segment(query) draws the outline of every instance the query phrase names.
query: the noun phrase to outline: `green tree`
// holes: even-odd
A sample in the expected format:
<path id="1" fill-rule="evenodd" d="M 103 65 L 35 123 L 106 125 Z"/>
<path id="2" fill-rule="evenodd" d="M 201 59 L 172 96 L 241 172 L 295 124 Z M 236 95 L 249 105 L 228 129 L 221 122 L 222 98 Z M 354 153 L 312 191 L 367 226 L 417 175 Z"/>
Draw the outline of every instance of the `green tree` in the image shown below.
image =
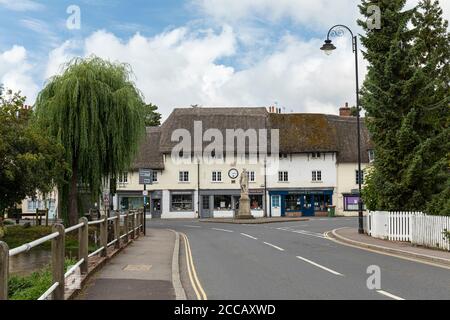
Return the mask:
<path id="1" fill-rule="evenodd" d="M 156 126 L 160 126 L 161 124 L 161 115 L 158 111 L 157 113 L 158 108 L 157 106 L 150 103 L 151 104 L 146 104 L 144 107 L 144 118 L 145 126 L 150 127 Z"/>
<path id="2" fill-rule="evenodd" d="M 366 31 L 366 35 L 361 38 L 367 50 L 363 53 L 369 64 L 368 74 L 362 90 L 362 103 L 368 117 L 368 126 L 375 146 L 376 160 L 367 180 L 367 187 L 364 191 L 364 199 L 369 209 L 398 210 L 426 210 L 433 198 L 445 188 L 448 171 L 447 155 L 449 148 L 449 131 L 445 130 L 446 116 L 448 109 L 448 80 L 442 76 L 445 72 L 441 71 L 446 58 L 440 53 L 446 45 L 441 37 L 443 33 L 436 32 L 434 39 L 428 35 L 434 23 L 440 23 L 438 17 L 430 18 L 430 11 L 424 6 L 410 10 L 404 11 L 405 1 L 400 0 L 378 2 L 382 12 L 382 28 L 378 30 L 369 30 L 363 21 L 358 22 Z M 366 14 L 369 1 L 364 1 L 360 7 L 362 13 Z M 427 19 L 421 16 L 420 9 L 426 12 Z M 407 25 L 416 20 L 412 28 Z M 428 27 L 424 20 L 430 21 Z M 422 1 L 422 5 L 430 1 Z"/>
<path id="3" fill-rule="evenodd" d="M 141 138 L 145 132 L 142 109 L 144 105 L 142 95 L 129 78 L 133 73 L 128 65 L 108 62 L 96 57 L 91 57 L 86 59 L 74 59 L 66 65 L 64 73 L 51 79 L 38 96 L 36 104 L 37 122 L 42 129 L 47 131 L 61 142 L 65 149 L 65 157 L 71 168 L 70 183 L 60 185 L 61 208 L 70 225 L 77 224 L 79 215 L 78 196 L 78 187 L 82 186 L 88 189 L 94 197 L 98 197 L 105 181 L 127 170 L 136 153 Z"/>
<path id="4" fill-rule="evenodd" d="M 421 162 L 420 170 L 423 175 L 427 177 L 425 183 L 428 193 L 424 195 L 427 202 L 426 212 L 432 214 L 441 214 L 450 215 L 450 125 L 450 35 L 448 31 L 448 21 L 444 20 L 442 10 L 437 0 L 421 0 L 413 17 L 412 22 L 417 31 L 417 35 L 415 39 L 415 67 L 423 72 L 425 80 L 417 95 L 417 104 L 422 106 L 421 112 L 418 116 L 421 123 L 427 130 L 421 133 L 424 138 L 416 148 L 415 161 L 411 162 L 410 172 L 416 168 L 416 164 Z"/>
<path id="5" fill-rule="evenodd" d="M 14 93 L 10 90 L 5 90 L 0 85 L 0 206 L 0 226 L 2 221 L 5 210 L 13 207 L 27 197 L 35 197 L 37 190 L 47 194 L 54 188 L 55 184 L 62 181 L 67 168 L 63 155 L 63 148 L 52 139 L 45 135 L 32 125 L 31 120 L 33 113 L 32 109 L 24 106 L 25 98 L 20 93 Z"/>
<path id="6" fill-rule="evenodd" d="M 414 71 L 411 63 L 413 59 L 412 48 L 413 33 L 408 28 L 408 24 L 411 20 L 413 10 L 404 11 L 405 0 L 382 0 L 377 3 L 381 10 L 381 29 L 370 29 L 364 21 L 357 21 L 367 33 L 361 39 L 366 51 L 362 53 L 369 64 L 367 76 L 362 89 L 361 103 L 367 114 L 367 124 L 375 147 L 376 159 L 373 170 L 369 172 L 368 187 L 364 191 L 363 196 L 370 209 L 383 209 L 388 210 L 402 208 L 406 210 L 410 205 L 409 200 L 411 196 L 402 184 L 405 160 L 408 154 L 407 147 L 400 144 L 398 139 L 406 115 L 412 110 L 411 99 L 415 87 L 412 82 Z M 368 8 L 373 1 L 363 0 L 360 9 L 361 13 L 369 19 Z M 417 137 L 413 135 L 412 139 Z"/>

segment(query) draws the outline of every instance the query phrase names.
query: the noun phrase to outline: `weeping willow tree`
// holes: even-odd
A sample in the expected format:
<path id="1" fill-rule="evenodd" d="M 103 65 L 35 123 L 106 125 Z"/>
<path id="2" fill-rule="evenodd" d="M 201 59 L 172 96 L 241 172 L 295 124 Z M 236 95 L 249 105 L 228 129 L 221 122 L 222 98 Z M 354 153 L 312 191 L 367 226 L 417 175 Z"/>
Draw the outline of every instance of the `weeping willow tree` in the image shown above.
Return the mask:
<path id="1" fill-rule="evenodd" d="M 51 78 L 39 95 L 35 107 L 37 124 L 44 130 L 48 130 L 49 134 L 55 137 L 64 146 L 66 161 L 70 164 L 71 172 L 65 184 L 59 186 L 62 216 L 72 225 L 78 223 L 79 211 L 79 187 L 87 188 L 91 195 L 98 198 L 105 183 L 110 177 L 114 177 L 128 169 L 136 153 L 140 140 L 145 132 L 142 113 L 144 103 L 142 95 L 131 80 L 132 71 L 128 65 L 108 62 L 97 57 L 92 57 L 85 59 L 77 58 L 71 61 L 66 65 L 62 74 Z"/>

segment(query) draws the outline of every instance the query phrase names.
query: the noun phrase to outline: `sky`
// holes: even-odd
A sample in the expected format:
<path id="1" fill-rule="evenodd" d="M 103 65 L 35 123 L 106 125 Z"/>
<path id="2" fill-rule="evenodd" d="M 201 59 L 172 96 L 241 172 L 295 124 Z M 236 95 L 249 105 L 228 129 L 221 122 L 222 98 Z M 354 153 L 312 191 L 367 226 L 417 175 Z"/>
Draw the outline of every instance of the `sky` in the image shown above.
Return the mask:
<path id="1" fill-rule="evenodd" d="M 360 16 L 357 8 L 358 0 L 216 0 L 83 0 L 79 1 L 53 0 L 0 0 L 0 83 L 27 96 L 27 103 L 32 105 L 48 79 L 62 71 L 64 64 L 74 58 L 94 55 L 117 62 L 128 63 L 134 71 L 133 80 L 144 95 L 146 102 L 158 105 L 165 119 L 175 107 L 204 106 L 278 106 L 284 112 L 301 112 L 337 114 L 340 107 L 347 102 L 354 106 L 355 93 L 354 58 L 349 34 L 333 40 L 338 48 L 331 56 L 326 56 L 319 50 L 330 27 L 336 24 L 346 24 L 357 33 L 363 33 L 355 23 Z M 450 0 L 441 0 L 445 18 L 450 20 Z M 365 77 L 366 62 L 360 58 L 360 77 Z M 414 6 L 418 0 L 408 0 L 407 7 Z"/>

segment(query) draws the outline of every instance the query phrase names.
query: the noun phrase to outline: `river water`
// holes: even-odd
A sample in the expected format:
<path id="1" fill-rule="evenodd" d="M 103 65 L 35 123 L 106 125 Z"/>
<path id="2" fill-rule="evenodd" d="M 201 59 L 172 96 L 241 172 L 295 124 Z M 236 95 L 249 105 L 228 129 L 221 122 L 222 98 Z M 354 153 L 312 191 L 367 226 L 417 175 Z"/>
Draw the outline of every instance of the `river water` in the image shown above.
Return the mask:
<path id="1" fill-rule="evenodd" d="M 16 256 L 10 258 L 9 265 L 10 275 L 24 276 L 28 275 L 45 267 L 51 264 L 51 250 L 41 250 L 32 250 L 29 252 L 20 254 Z"/>

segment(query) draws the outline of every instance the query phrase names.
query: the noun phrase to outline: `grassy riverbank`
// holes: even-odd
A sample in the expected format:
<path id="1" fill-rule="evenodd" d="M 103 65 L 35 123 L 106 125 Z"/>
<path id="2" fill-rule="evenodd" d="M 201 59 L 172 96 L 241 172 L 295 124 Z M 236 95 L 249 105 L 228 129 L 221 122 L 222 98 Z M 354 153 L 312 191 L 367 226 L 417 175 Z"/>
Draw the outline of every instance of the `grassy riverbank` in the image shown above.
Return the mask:
<path id="1" fill-rule="evenodd" d="M 14 276 L 9 279 L 8 294 L 10 300 L 36 300 L 49 289 L 52 285 L 52 277 L 51 268 L 52 267 L 48 266 L 43 269 L 39 271 L 35 272 L 28 276 L 22 277 L 18 276 Z M 74 265 L 77 261 L 70 259 L 66 259 L 65 264 L 65 270 L 67 271 L 70 266 Z"/>
<path id="2" fill-rule="evenodd" d="M 40 226 L 34 226 L 26 227 L 20 226 L 14 225 L 16 226 L 7 226 L 5 236 L 0 240 L 7 243 L 10 249 L 15 248 L 43 237 L 52 233 L 52 227 Z M 78 232 L 74 232 L 66 235 L 65 243 L 66 251 L 72 255 L 78 250 Z M 45 249 L 49 250 L 51 247 L 51 241 L 47 241 L 47 242 L 39 246 L 40 249 Z M 97 228 L 94 227 L 89 228 L 90 239 L 94 238 L 94 234 Z M 93 243 L 93 241 L 90 241 L 89 250 L 94 250 L 97 248 Z"/>

